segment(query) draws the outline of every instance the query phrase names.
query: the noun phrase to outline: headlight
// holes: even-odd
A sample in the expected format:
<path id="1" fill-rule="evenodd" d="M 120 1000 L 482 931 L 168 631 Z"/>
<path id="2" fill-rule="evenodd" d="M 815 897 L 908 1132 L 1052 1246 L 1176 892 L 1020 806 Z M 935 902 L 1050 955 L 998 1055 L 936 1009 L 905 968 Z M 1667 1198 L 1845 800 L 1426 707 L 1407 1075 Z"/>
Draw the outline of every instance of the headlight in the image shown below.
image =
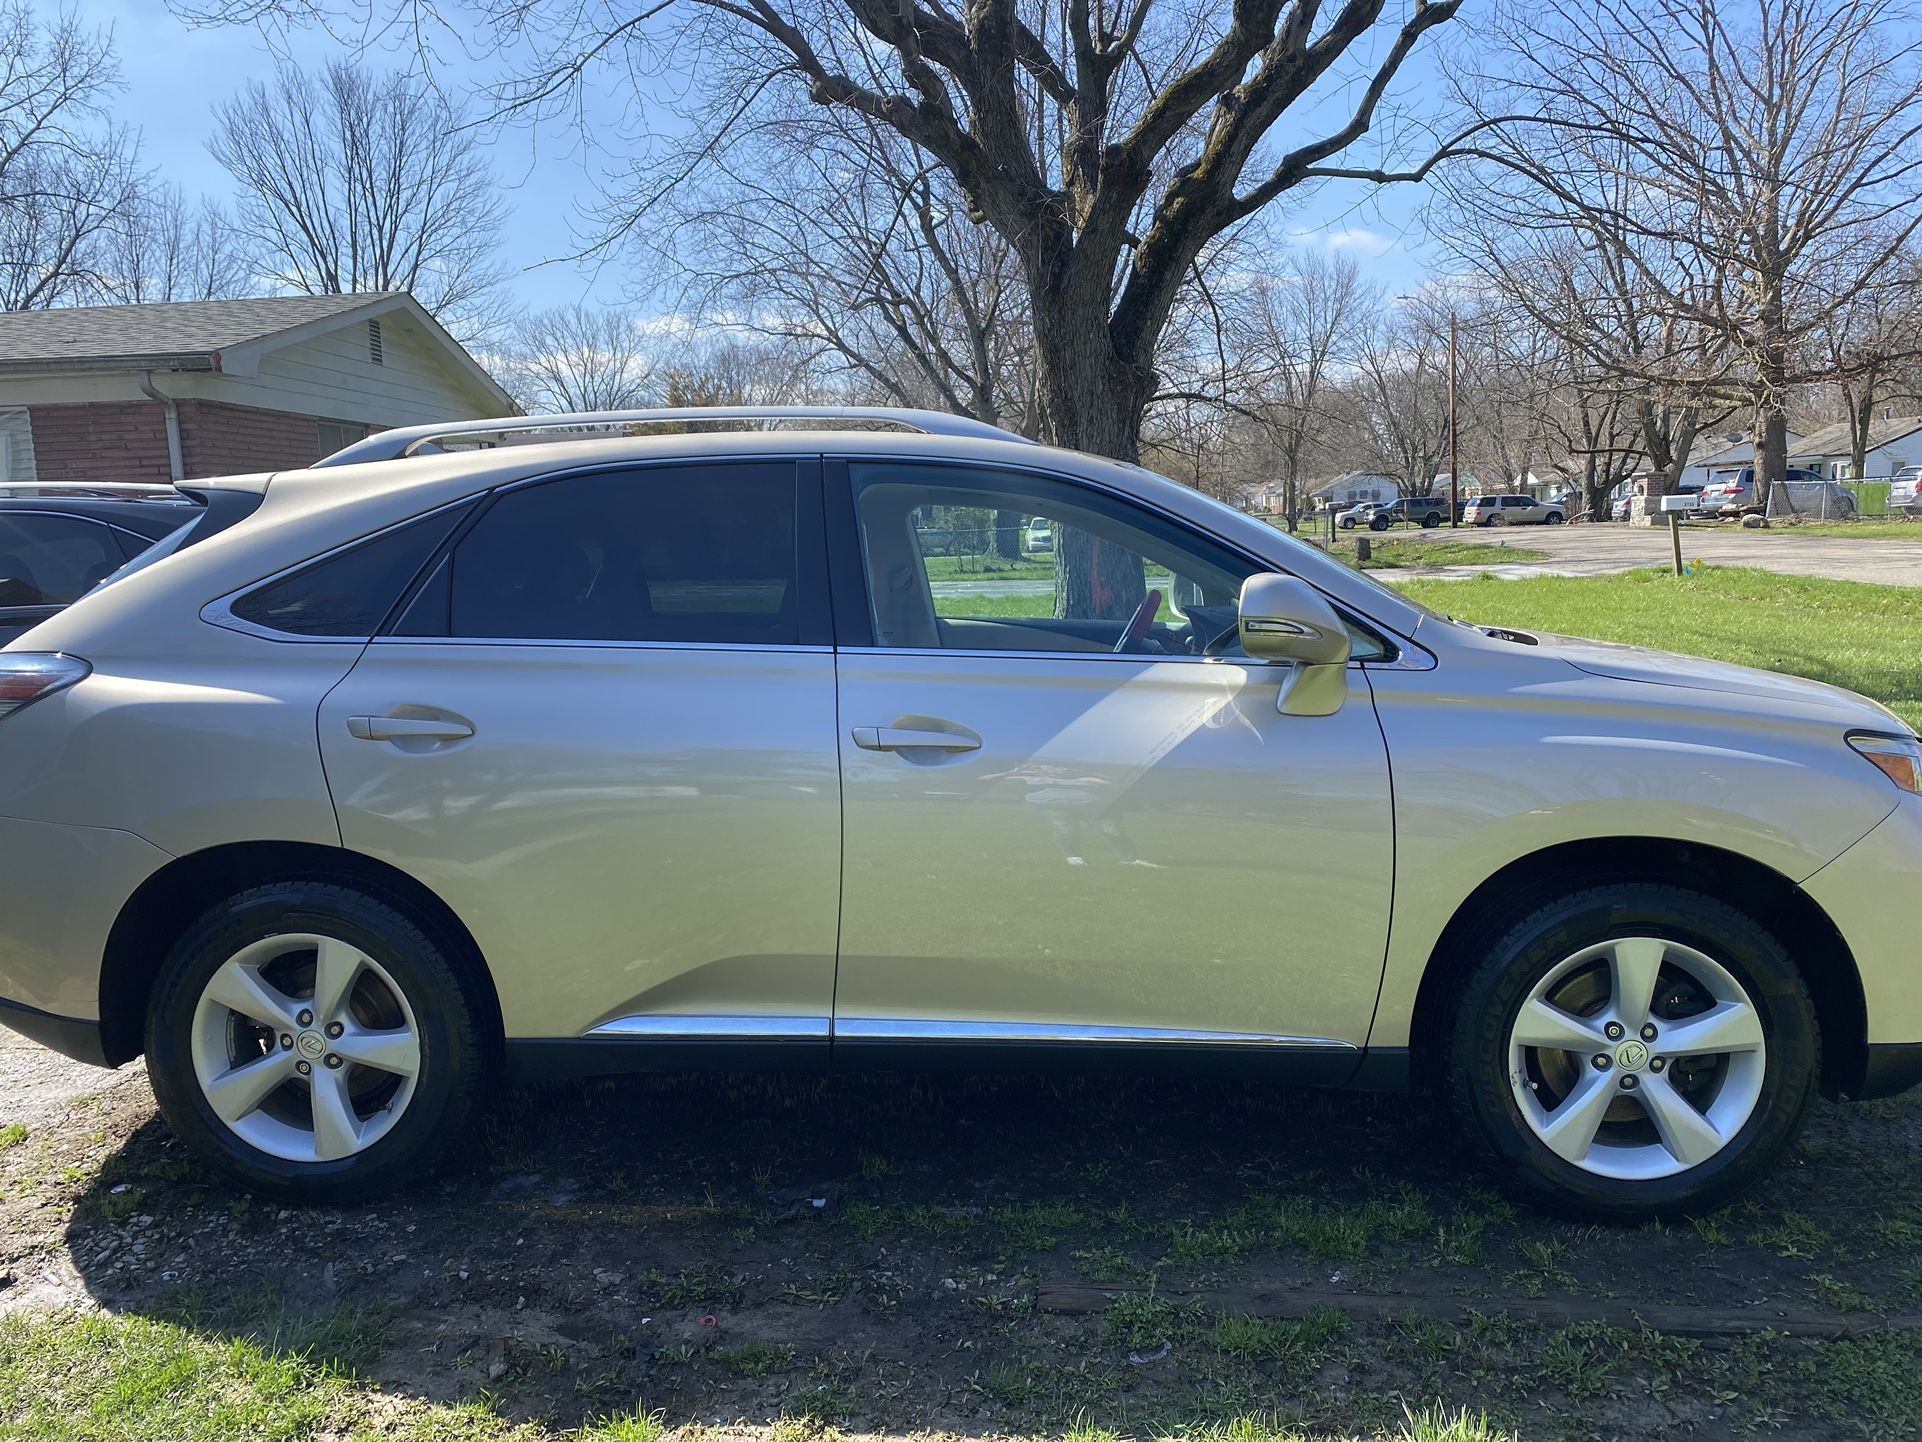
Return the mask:
<path id="1" fill-rule="evenodd" d="M 1848 736 L 1848 745 L 1883 771 L 1898 787 L 1912 793 L 1922 794 L 1922 741 L 1913 735 L 1901 737 L 1881 734 L 1857 733 Z"/>

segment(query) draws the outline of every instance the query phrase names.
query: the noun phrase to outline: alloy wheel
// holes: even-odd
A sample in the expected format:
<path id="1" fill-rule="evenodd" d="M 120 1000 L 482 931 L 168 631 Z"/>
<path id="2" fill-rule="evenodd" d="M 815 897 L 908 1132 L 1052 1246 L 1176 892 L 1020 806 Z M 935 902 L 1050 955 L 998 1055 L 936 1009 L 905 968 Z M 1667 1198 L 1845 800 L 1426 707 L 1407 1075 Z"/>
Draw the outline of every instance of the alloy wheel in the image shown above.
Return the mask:
<path id="1" fill-rule="evenodd" d="M 1548 1149 L 1569 1163 L 1601 1177 L 1647 1181 L 1675 1175 L 1708 1162 L 1733 1140 L 1756 1110 L 1765 1077 L 1766 1053 L 1762 1016 L 1744 988 L 1726 968 L 1700 951 L 1666 939 L 1642 936 L 1615 939 L 1585 948 L 1552 967 L 1523 1000 L 1510 1030 L 1508 1080 L 1525 1124 Z"/>
<path id="2" fill-rule="evenodd" d="M 294 1162 L 325 1162 L 346 1159 L 373 1145 L 390 1131 L 413 1096 L 421 1062 L 420 1032 L 412 1009 L 393 977 L 365 952 L 338 938 L 308 933 L 285 933 L 253 942 L 221 964 L 208 979 L 196 1004 L 191 1033 L 192 1060 L 202 1094 L 217 1117 L 242 1140 L 266 1154 Z"/>

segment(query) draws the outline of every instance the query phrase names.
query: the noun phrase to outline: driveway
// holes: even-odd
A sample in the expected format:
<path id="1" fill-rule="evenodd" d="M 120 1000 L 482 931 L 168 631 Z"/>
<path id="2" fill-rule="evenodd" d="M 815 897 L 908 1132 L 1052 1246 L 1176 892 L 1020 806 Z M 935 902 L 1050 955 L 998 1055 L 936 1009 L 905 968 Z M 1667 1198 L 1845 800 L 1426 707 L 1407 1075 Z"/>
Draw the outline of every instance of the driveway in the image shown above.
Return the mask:
<path id="1" fill-rule="evenodd" d="M 1745 566 L 1787 574 L 1922 588 L 1922 526 L 1913 527 L 1917 540 L 1880 540 L 1797 535 L 1793 530 L 1744 531 L 1734 526 L 1693 524 L 1683 526 L 1684 561 L 1702 561 L 1714 566 Z M 1394 532 L 1395 540 L 1448 540 L 1519 546 L 1548 553 L 1546 562 L 1500 567 L 1496 575 L 1600 575 L 1671 563 L 1672 551 L 1668 529 L 1614 524 L 1579 524 L 1559 527 L 1467 528 Z M 1398 575 L 1466 579 L 1485 573 L 1488 567 L 1446 567 Z"/>

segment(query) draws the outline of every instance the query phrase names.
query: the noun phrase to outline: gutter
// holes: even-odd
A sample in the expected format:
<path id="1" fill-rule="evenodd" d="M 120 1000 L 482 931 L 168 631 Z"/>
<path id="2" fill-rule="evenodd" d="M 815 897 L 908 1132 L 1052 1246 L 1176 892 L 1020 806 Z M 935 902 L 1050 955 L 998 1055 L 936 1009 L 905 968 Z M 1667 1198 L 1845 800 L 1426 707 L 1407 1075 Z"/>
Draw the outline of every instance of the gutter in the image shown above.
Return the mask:
<path id="1" fill-rule="evenodd" d="M 176 401 L 153 386 L 151 370 L 143 370 L 138 373 L 138 384 L 143 393 L 163 406 L 171 481 L 177 486 L 184 478 L 180 425 Z"/>

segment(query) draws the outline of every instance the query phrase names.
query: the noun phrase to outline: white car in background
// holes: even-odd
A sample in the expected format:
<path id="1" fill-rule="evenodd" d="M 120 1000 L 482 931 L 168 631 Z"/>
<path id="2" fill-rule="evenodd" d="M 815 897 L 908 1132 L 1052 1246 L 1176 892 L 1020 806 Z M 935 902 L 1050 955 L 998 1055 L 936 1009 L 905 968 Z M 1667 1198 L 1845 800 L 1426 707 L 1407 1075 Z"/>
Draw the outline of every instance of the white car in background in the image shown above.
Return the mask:
<path id="1" fill-rule="evenodd" d="M 1905 513 L 1911 516 L 1922 517 L 1922 466 L 1908 466 L 1899 470 L 1892 481 L 1888 503 L 1891 510 Z"/>
<path id="2" fill-rule="evenodd" d="M 1367 525 L 1378 510 L 1383 508 L 1389 503 L 1376 501 L 1358 503 L 1335 513 L 1335 522 L 1339 528 L 1345 530 Z"/>

